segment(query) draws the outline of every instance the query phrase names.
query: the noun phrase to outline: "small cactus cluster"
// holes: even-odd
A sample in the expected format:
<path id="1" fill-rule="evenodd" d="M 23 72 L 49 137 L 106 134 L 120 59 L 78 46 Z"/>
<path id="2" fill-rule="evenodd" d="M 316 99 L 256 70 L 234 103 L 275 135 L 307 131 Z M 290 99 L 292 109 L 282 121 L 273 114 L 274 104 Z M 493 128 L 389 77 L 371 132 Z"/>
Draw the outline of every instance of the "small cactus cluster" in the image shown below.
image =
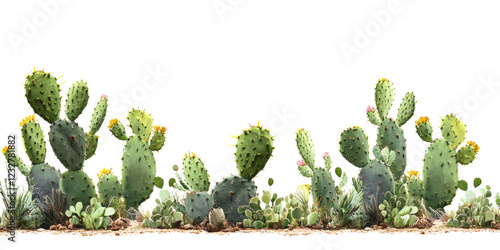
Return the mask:
<path id="1" fill-rule="evenodd" d="M 204 165 L 200 158 L 193 153 L 189 152 L 183 160 L 183 172 L 184 178 L 176 173 L 180 184 L 180 186 L 173 177 L 169 181 L 170 186 L 182 191 L 187 192 L 184 205 L 190 220 L 194 222 L 201 223 L 208 215 L 209 211 L 214 205 L 214 200 L 208 192 L 210 186 L 210 182 L 208 173 L 204 166 Z M 174 171 L 179 170 L 175 166 Z"/>
<path id="2" fill-rule="evenodd" d="M 239 176 L 231 175 L 216 183 L 211 194 L 214 199 L 215 206 L 224 209 L 226 219 L 228 219 L 233 223 L 243 222 L 244 216 L 238 212 L 238 208 L 249 204 L 250 200 L 257 195 L 257 187 L 252 179 L 263 169 L 272 155 L 273 149 L 273 138 L 270 134 L 269 130 L 264 128 L 259 124 L 256 126 L 252 126 L 248 129 L 243 131 L 237 138 L 236 151 L 235 155 Z"/>
<path id="3" fill-rule="evenodd" d="M 155 186 L 162 188 L 164 180 L 156 176 L 156 162 L 152 151 L 159 151 L 164 145 L 166 128 L 159 126 L 153 127 L 153 120 L 150 115 L 143 110 L 132 109 L 128 114 L 127 118 L 134 135 L 128 137 L 124 127 L 116 118 L 111 120 L 108 127 L 113 135 L 120 140 L 126 140 L 126 144 L 123 151 L 122 164 L 122 170 L 121 193 L 126 203 L 127 207 L 137 209 L 139 205 L 149 198 Z M 105 194 L 105 190 L 101 196 L 101 199 L 118 194 L 116 190 L 120 190 L 117 184 L 112 185 L 117 189 L 108 189 L 110 193 Z M 110 177 L 112 183 L 117 177 Z"/>
<path id="4" fill-rule="evenodd" d="M 309 133 L 301 127 L 296 134 L 296 139 L 297 147 L 302 158 L 297 163 L 300 173 L 305 177 L 311 178 L 311 191 L 314 203 L 319 207 L 328 209 L 332 208 L 336 198 L 335 183 L 330 172 L 331 164 L 331 159 L 329 154 L 327 152 L 323 157 L 325 161 L 325 168 L 316 167 L 315 162 L 315 151 L 313 142 Z"/>
<path id="5" fill-rule="evenodd" d="M 436 210 L 441 209 L 450 204 L 454 198 L 459 185 L 458 164 L 466 165 L 472 163 L 479 151 L 479 147 L 476 143 L 469 141 L 457 151 L 458 147 L 465 141 L 466 127 L 459 118 L 452 114 L 450 114 L 442 118 L 440 128 L 443 138 L 439 139 L 433 139 L 432 134 L 432 127 L 428 117 L 422 117 L 416 121 L 416 130 L 421 139 L 431 143 L 425 154 L 422 178 L 422 182 L 418 177 L 410 176 L 409 193 L 417 196 L 422 196 L 426 206 Z"/>

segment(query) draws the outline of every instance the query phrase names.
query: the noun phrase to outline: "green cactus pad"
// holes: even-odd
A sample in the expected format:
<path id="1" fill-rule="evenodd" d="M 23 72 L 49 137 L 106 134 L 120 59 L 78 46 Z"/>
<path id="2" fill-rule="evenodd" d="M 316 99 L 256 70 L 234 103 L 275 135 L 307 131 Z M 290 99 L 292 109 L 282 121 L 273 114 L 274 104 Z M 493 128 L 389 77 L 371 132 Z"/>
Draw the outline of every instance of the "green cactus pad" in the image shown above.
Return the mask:
<path id="1" fill-rule="evenodd" d="M 57 79 L 49 73 L 45 73 L 42 69 L 41 71 L 36 71 L 26 77 L 25 86 L 26 93 L 25 95 L 29 104 L 36 113 L 50 124 L 59 119 L 61 104 L 60 87 L 57 83 Z"/>
<path id="2" fill-rule="evenodd" d="M 313 197 L 313 201 L 321 208 L 325 208 L 328 210 L 333 207 L 336 199 L 335 184 L 330 172 L 324 168 L 316 168 L 313 172 L 313 176 L 311 180 L 311 192 Z"/>
<path id="3" fill-rule="evenodd" d="M 184 176 L 185 180 L 189 186 L 194 191 L 198 192 L 203 191 L 205 192 L 209 190 L 210 184 L 209 176 L 206 170 L 202 161 L 194 154 L 189 154 L 183 159 L 183 163 L 184 169 L 183 167 Z"/>
<path id="4" fill-rule="evenodd" d="M 236 154 L 235 152 L 237 167 L 238 171 L 241 177 L 248 179 L 253 179 L 260 171 L 264 169 L 265 165 L 272 155 L 273 149 L 273 139 L 270 134 L 269 130 L 264 129 L 260 126 L 253 126 L 249 129 L 244 131 L 238 137 L 238 141 L 236 147 Z"/>
<path id="5" fill-rule="evenodd" d="M 450 204 L 456 194 L 458 182 L 458 167 L 455 150 L 450 146 L 446 140 L 442 139 L 438 139 L 431 144 L 425 155 L 423 171 L 422 176 L 423 176 L 424 192 L 424 201 L 427 207 L 430 207 L 434 209 L 441 209 Z"/>
<path id="6" fill-rule="evenodd" d="M 431 142 L 433 141 L 433 136 L 432 138 L 433 130 L 431 124 L 427 121 L 428 122 L 419 123 L 416 125 L 416 129 L 417 133 L 422 140 L 430 143 Z"/>
<path id="7" fill-rule="evenodd" d="M 122 177 L 122 183 L 124 195 L 123 196 L 128 207 L 138 208 L 141 203 L 148 199 L 153 191 L 154 185 L 154 180 L 156 176 L 156 163 L 152 152 L 149 148 L 148 144 L 137 136 L 131 136 L 127 142 L 123 154 Z"/>
<path id="8" fill-rule="evenodd" d="M 306 165 L 300 165 L 302 166 L 298 166 L 298 168 L 302 176 L 303 175 L 305 177 L 312 177 L 313 175 L 313 171 Z"/>
<path id="9" fill-rule="evenodd" d="M 301 128 L 296 134 L 296 141 L 297 147 L 301 156 L 304 160 L 308 167 L 312 170 L 314 170 L 315 166 L 315 151 L 313 142 L 310 135 L 305 129 Z"/>
<path id="10" fill-rule="evenodd" d="M 153 128 L 152 123 L 153 125 L 153 120 L 149 114 L 148 114 L 144 111 L 140 110 L 132 109 L 129 113 L 127 118 L 130 124 L 130 126 L 134 134 L 136 134 L 139 138 L 143 140 L 148 141 Z"/>
<path id="11" fill-rule="evenodd" d="M 465 126 L 460 119 L 456 117 L 452 114 L 449 115 L 445 116 L 446 117 L 442 119 L 441 127 L 440 127 L 443 136 L 453 149 L 455 149 L 463 142 L 465 138 L 466 130 Z"/>
<path id="12" fill-rule="evenodd" d="M 241 222 L 245 219 L 245 215 L 238 212 L 238 208 L 241 206 L 248 206 L 248 205 L 253 197 L 257 196 L 257 187 L 252 180 L 243 178 L 238 176 L 232 175 L 217 183 L 213 189 L 211 194 L 214 199 L 214 203 L 216 207 L 220 207 L 224 210 L 226 219 L 230 219 L 230 221 L 234 224 Z"/>
<path id="13" fill-rule="evenodd" d="M 393 84 L 389 82 L 389 80 L 382 78 L 377 82 L 375 90 L 375 101 L 376 105 L 380 118 L 382 121 L 386 118 L 391 107 L 393 103 L 395 96 Z"/>
<path id="14" fill-rule="evenodd" d="M 25 176 L 28 177 L 31 171 L 31 169 L 29 165 L 28 167 L 16 153 L 9 150 L 8 151 L 6 147 L 3 149 L 6 150 L 4 154 L 4 156 L 6 160 L 6 162 L 10 165 L 17 167 L 20 172 Z"/>
<path id="15" fill-rule="evenodd" d="M 121 122 L 116 119 L 112 119 L 114 120 L 111 120 L 110 124 L 108 127 L 111 132 L 117 139 L 122 140 L 127 140 L 128 138 L 126 134 L 125 128 Z"/>
<path id="16" fill-rule="evenodd" d="M 405 95 L 405 96 L 398 110 L 398 114 L 397 117 L 396 122 L 400 127 L 406 123 L 413 115 L 415 110 L 415 96 L 412 91 L 410 94 L 410 92 Z"/>
<path id="17" fill-rule="evenodd" d="M 84 159 L 88 159 L 90 158 L 95 154 L 98 144 L 98 142 L 99 136 L 90 134 L 91 133 L 86 133 L 86 158 Z"/>
<path id="18" fill-rule="evenodd" d="M 27 121 L 25 118 L 22 123 L 26 121 L 21 127 L 21 131 L 24 147 L 27 154 L 33 164 L 39 164 L 45 162 L 46 150 L 46 144 L 43 131 L 38 122 L 34 121 L 34 116 L 30 116 Z"/>
<path id="19" fill-rule="evenodd" d="M 347 129 L 342 132 L 339 144 L 340 144 L 340 151 L 343 157 L 352 164 L 356 166 L 361 168 L 367 165 L 369 161 L 369 152 L 368 137 L 360 127 L 355 127 Z"/>
<path id="20" fill-rule="evenodd" d="M 107 96 L 103 95 L 100 99 L 95 108 L 92 115 L 90 126 L 89 133 L 93 135 L 97 133 L 97 132 L 101 127 L 105 119 L 105 118 L 107 111 L 108 104 L 107 102 L 108 100 Z"/>
<path id="21" fill-rule="evenodd" d="M 101 202 L 104 206 L 108 206 L 113 197 L 121 198 L 123 191 L 121 184 L 121 183 L 115 175 L 111 174 L 103 174 L 97 184 L 99 196 Z"/>
<path id="22" fill-rule="evenodd" d="M 157 131 L 155 128 L 155 132 L 154 132 L 150 142 L 150 149 L 154 151 L 158 151 L 161 150 L 164 145 L 166 139 L 165 134 L 166 133 L 161 130 L 163 128 L 159 128 Z"/>
<path id="23" fill-rule="evenodd" d="M 88 88 L 87 84 L 81 80 L 73 84 L 68 91 L 67 96 L 65 107 L 65 112 L 68 119 L 72 121 L 76 120 L 83 111 L 87 105 L 89 97 Z"/>
<path id="24" fill-rule="evenodd" d="M 197 223 L 201 223 L 207 218 L 209 211 L 214 205 L 214 201 L 212 197 L 206 192 L 191 192 L 186 195 L 185 203 L 186 211 L 191 221 L 196 221 Z"/>
<path id="25" fill-rule="evenodd" d="M 407 187 L 408 193 L 410 197 L 414 197 L 415 199 L 420 200 L 423 198 L 423 183 L 420 178 L 419 178 L 416 176 L 411 176 L 408 181 L 407 183 Z"/>
<path id="26" fill-rule="evenodd" d="M 60 162 L 70 171 L 78 170 L 82 169 L 86 153 L 86 138 L 84 130 L 73 121 L 63 120 L 57 120 L 50 126 L 49 139 L 53 150 Z"/>
<path id="27" fill-rule="evenodd" d="M 396 123 L 393 119 L 389 118 L 384 120 L 383 120 L 378 130 L 377 145 L 382 149 L 387 146 L 392 152 L 393 150 L 396 154 L 396 158 L 393 163 L 393 164 L 389 166 L 396 180 L 401 178 L 404 174 L 407 162 L 406 155 L 406 142 L 404 134 L 402 130 Z"/>
<path id="28" fill-rule="evenodd" d="M 373 160 L 368 164 L 362 168 L 359 174 L 360 180 L 362 181 L 363 193 L 363 197 L 365 204 L 369 207 L 371 207 L 371 196 L 377 197 L 377 191 L 380 186 L 380 190 L 379 197 L 377 206 L 383 202 L 385 198 L 384 194 L 388 191 L 394 193 L 395 187 L 395 183 L 393 175 L 389 168 L 382 162 L 377 160 Z"/>
<path id="29" fill-rule="evenodd" d="M 460 164 L 465 165 L 467 165 L 471 163 L 475 160 L 476 156 L 476 153 L 473 147 L 468 145 L 461 147 L 457 154 L 457 160 Z"/>
<path id="30" fill-rule="evenodd" d="M 67 200 L 67 205 L 68 210 L 70 206 L 75 206 L 77 202 L 82 202 L 84 208 L 91 204 L 90 203 L 91 198 L 96 197 L 96 191 L 93 183 L 89 176 L 84 172 L 80 170 L 75 171 L 68 171 L 62 174 L 59 185 L 62 192 L 66 194 Z"/>
<path id="31" fill-rule="evenodd" d="M 32 166 L 31 171 L 27 179 L 30 184 L 34 187 L 33 191 L 32 198 L 38 200 L 41 205 L 46 204 L 45 199 L 46 195 L 52 198 L 52 190 L 59 190 L 59 184 L 61 176 L 61 173 L 54 168 L 45 163 L 40 163 L 42 164 L 37 164 Z"/>

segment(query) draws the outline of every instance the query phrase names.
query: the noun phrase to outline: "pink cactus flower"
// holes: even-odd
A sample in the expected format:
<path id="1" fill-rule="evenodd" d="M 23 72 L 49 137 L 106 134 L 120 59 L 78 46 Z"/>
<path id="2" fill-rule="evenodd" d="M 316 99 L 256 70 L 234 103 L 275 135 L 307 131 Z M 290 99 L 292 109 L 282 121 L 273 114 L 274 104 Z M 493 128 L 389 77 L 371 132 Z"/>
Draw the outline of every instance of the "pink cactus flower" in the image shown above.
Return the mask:
<path id="1" fill-rule="evenodd" d="M 371 106 L 368 106 L 366 110 L 366 112 L 375 112 L 376 108 L 375 110 L 375 107 Z"/>
<path id="2" fill-rule="evenodd" d="M 323 155 L 323 161 L 325 159 L 327 155 L 329 155 L 328 151 L 327 153 L 326 151 Z"/>
<path id="3" fill-rule="evenodd" d="M 108 99 L 108 95 L 103 94 L 102 96 L 101 94 L 101 98 Z"/>
<path id="4" fill-rule="evenodd" d="M 305 161 L 302 159 L 301 159 L 297 161 L 297 165 L 299 166 L 303 166 L 306 165 Z"/>

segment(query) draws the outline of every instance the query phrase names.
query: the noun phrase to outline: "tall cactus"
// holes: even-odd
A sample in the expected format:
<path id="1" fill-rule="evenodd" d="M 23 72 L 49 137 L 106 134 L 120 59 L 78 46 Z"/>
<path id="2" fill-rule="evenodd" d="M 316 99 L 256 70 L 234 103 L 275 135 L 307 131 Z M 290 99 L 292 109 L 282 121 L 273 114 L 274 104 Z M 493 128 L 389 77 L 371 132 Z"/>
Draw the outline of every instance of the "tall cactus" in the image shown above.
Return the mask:
<path id="1" fill-rule="evenodd" d="M 452 114 L 450 114 L 442 118 L 440 127 L 443 138 L 432 140 L 432 128 L 428 117 L 421 117 L 416 123 L 416 130 L 418 135 L 425 141 L 432 141 L 425 154 L 423 172 L 423 183 L 422 190 L 424 201 L 426 206 L 435 209 L 442 209 L 451 203 L 456 194 L 459 180 L 458 169 L 458 164 L 466 165 L 472 163 L 476 156 L 479 150 L 479 146 L 475 143 L 471 141 L 457 151 L 457 149 L 465 140 L 466 131 L 465 126 L 459 118 Z"/>
<path id="2" fill-rule="evenodd" d="M 71 86 L 68 92 L 66 100 L 65 109 L 67 119 L 60 119 L 61 102 L 60 87 L 57 83 L 57 79 L 49 73 L 40 70 L 34 72 L 26 77 L 25 88 L 27 101 L 38 115 L 51 124 L 49 135 L 49 140 L 52 148 L 55 154 L 58 159 L 68 171 L 63 174 L 58 185 L 67 196 L 67 206 L 75 205 L 80 200 L 84 206 L 89 204 L 91 198 L 96 196 L 94 185 L 89 176 L 82 170 L 85 160 L 90 158 L 96 151 L 99 137 L 95 134 L 101 126 L 106 114 L 108 97 L 102 95 L 92 115 L 90 130 L 87 134 L 75 121 L 87 106 L 89 97 L 87 84 L 83 81 L 78 81 Z"/>
<path id="3" fill-rule="evenodd" d="M 331 166 L 331 159 L 327 153 L 324 158 L 326 168 L 315 167 L 315 149 L 310 135 L 304 128 L 300 128 L 296 134 L 296 145 L 303 160 L 299 160 L 297 164 L 300 172 L 303 176 L 311 178 L 311 191 L 315 204 L 322 208 L 328 209 L 332 208 L 337 197 L 335 189 L 335 183 L 329 170 Z"/>
<path id="4" fill-rule="evenodd" d="M 377 144 L 379 148 L 387 147 L 392 151 L 396 152 L 396 159 L 393 164 L 389 166 L 396 180 L 400 179 L 403 175 L 407 164 L 406 147 L 406 142 L 403 131 L 401 127 L 413 116 L 415 108 L 415 97 L 412 92 L 408 92 L 403 99 L 398 110 L 397 119 L 395 120 L 387 117 L 390 109 L 394 101 L 395 96 L 393 84 L 389 80 L 382 78 L 377 82 L 375 90 L 375 98 L 376 108 L 368 106 L 367 111 L 367 116 L 370 122 L 378 127 Z"/>
<path id="5" fill-rule="evenodd" d="M 122 178 L 123 197 L 128 207 L 137 208 L 145 201 L 149 198 L 155 186 L 162 187 L 162 179 L 156 176 L 156 162 L 152 151 L 158 151 L 164 146 L 166 127 L 155 126 L 153 131 L 153 118 L 143 110 L 132 109 L 127 116 L 132 130 L 134 134 L 126 139 L 127 141 L 123 151 Z M 126 132 L 122 124 L 116 119 L 112 119 L 108 127 L 112 133 L 117 139 L 122 140 L 127 137 Z M 149 140 L 152 132 L 154 133 L 153 137 Z"/>

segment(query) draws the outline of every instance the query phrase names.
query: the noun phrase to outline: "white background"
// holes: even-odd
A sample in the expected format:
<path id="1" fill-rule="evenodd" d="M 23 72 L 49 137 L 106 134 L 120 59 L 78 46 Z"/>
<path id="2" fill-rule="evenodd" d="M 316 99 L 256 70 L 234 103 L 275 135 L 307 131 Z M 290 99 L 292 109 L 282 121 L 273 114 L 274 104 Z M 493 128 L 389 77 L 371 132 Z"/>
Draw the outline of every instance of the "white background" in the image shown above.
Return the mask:
<path id="1" fill-rule="evenodd" d="M 155 154 L 159 176 L 167 180 L 174 176 L 172 164 L 181 164 L 185 152 L 192 151 L 199 155 L 212 177 L 212 186 L 223 177 L 236 172 L 233 153 L 236 139 L 231 137 L 259 121 L 276 136 L 274 153 L 264 170 L 254 179 L 261 190 L 267 188 L 267 179 L 272 176 L 275 180 L 274 191 L 284 195 L 294 191 L 297 186 L 311 181 L 299 175 L 295 162 L 300 158 L 294 139 L 297 129 L 304 126 L 311 134 L 316 145 L 316 165 L 323 166 L 321 155 L 327 151 L 332 155 L 334 167 L 339 166 L 352 177 L 360 171 L 344 160 L 338 151 L 338 140 L 343 129 L 355 125 L 363 127 L 373 147 L 377 129 L 366 120 L 365 107 L 374 104 L 374 87 L 378 78 L 385 77 L 395 83 L 396 99 L 389 116 L 395 117 L 401 100 L 406 92 L 413 91 L 417 99 L 416 115 L 403 127 L 407 139 L 409 160 L 407 169 L 421 170 L 426 144 L 415 134 L 414 121 L 421 116 L 429 116 L 434 126 L 434 138 L 439 136 L 440 117 L 452 112 L 462 118 L 468 129 L 467 138 L 475 141 L 482 147 L 473 165 L 459 167 L 460 178 L 470 182 L 479 176 L 496 191 L 500 191 L 498 157 L 498 124 L 500 47 L 498 4 L 493 1 L 468 2 L 444 1 L 256 1 L 234 0 L 182 1 L 70 1 L 38 0 L 34 1 L 6 1 L 0 5 L 0 51 L 2 119 L 0 126 L 1 145 L 5 143 L 8 133 L 19 133 L 19 123 L 24 117 L 33 113 L 24 96 L 24 78 L 34 67 L 61 76 L 63 98 L 74 81 L 82 79 L 88 83 L 91 97 L 87 108 L 77 121 L 87 130 L 92 112 L 101 94 L 109 95 L 109 111 L 104 125 L 97 134 L 101 136 L 97 154 L 85 163 L 85 172 L 97 182 L 97 172 L 104 167 L 111 168 L 120 177 L 123 142 L 114 138 L 106 127 L 109 119 L 118 118 L 125 124 L 126 110 L 140 107 L 153 115 L 154 123 L 167 126 L 167 140 L 163 150 Z M 47 163 L 65 171 L 53 154 L 47 141 L 48 154 Z M 151 209 L 158 194 L 157 189 L 142 208 Z M 47 133 L 49 124 L 38 118 Z M 28 163 L 27 154 L 20 152 L 21 157 Z M 5 171 L 0 171 L 0 177 L 5 178 Z"/>

